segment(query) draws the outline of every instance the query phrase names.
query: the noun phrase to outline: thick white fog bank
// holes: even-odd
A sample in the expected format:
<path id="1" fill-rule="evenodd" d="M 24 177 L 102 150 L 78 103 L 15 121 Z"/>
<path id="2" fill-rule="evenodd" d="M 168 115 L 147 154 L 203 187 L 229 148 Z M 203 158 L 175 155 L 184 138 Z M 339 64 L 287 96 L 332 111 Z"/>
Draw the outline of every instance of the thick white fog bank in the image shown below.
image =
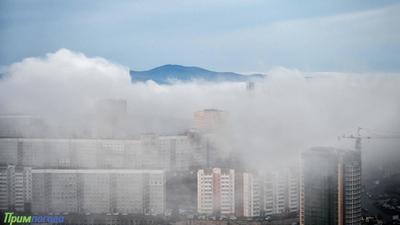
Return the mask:
<path id="1" fill-rule="evenodd" d="M 81 124 L 75 118 L 92 113 L 94 105 L 101 99 L 126 99 L 128 104 L 127 132 L 137 133 L 144 132 L 167 133 L 180 132 L 193 126 L 192 120 L 194 111 L 210 108 L 222 109 L 228 112 L 227 151 L 236 150 L 241 152 L 251 164 L 264 166 L 289 163 L 296 160 L 298 152 L 311 146 L 322 145 L 352 147 L 353 141 L 338 141 L 336 136 L 354 131 L 358 126 L 391 131 L 400 131 L 400 74 L 392 74 L 304 73 L 300 71 L 281 68 L 267 72 L 268 76 L 264 81 L 256 82 L 254 90 L 246 90 L 246 84 L 237 82 L 213 83 L 198 81 L 168 85 L 159 85 L 153 82 L 139 83 L 131 83 L 128 68 L 111 63 L 101 58 L 89 58 L 82 54 L 63 49 L 42 58 L 29 58 L 9 66 L 6 75 L 0 82 L 0 114 L 16 113 L 37 115 L 47 118 L 59 127 L 69 127 Z"/>
<path id="2" fill-rule="evenodd" d="M 107 60 L 100 58 L 88 58 L 82 54 L 72 52 L 66 49 L 62 49 L 54 53 L 49 53 L 43 58 L 28 58 L 18 63 L 11 65 L 8 70 L 4 79 L 1 83 L 1 103 L 4 111 L 27 113 L 58 113 L 63 114 L 63 116 L 83 110 L 87 107 L 86 103 L 90 103 L 95 98 L 113 97 L 117 95 L 117 90 L 128 87 L 130 80 L 128 76 L 128 69 L 121 66 L 109 63 Z"/>

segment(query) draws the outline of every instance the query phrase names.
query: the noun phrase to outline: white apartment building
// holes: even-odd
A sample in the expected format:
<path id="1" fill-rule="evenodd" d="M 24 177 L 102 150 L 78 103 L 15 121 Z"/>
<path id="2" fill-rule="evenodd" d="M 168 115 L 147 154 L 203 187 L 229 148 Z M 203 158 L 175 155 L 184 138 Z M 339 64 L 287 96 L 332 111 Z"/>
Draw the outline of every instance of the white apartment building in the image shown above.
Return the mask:
<path id="1" fill-rule="evenodd" d="M 202 144 L 193 142 L 191 138 L 187 135 L 164 136 L 152 135 L 143 135 L 136 139 L 77 139 L 35 138 L 0 138 L 0 152 L 1 150 L 0 164 L 8 165 L 8 164 L 28 166 L 35 168 L 63 168 L 108 169 L 151 169 L 174 170 L 187 170 L 191 165 L 204 166 L 206 163 L 206 151 Z"/>
<path id="2" fill-rule="evenodd" d="M 239 217 L 249 217 L 260 216 L 260 185 L 258 177 L 250 173 L 236 173 L 235 184 L 235 215 Z"/>
<path id="3" fill-rule="evenodd" d="M 160 215 L 165 213 L 165 176 L 163 171 L 159 170 L 136 170 L 118 169 L 108 170 L 98 169 L 94 170 L 50 169 L 32 169 L 33 179 L 33 192 L 32 211 L 35 213 L 133 213 L 151 215 Z"/>
<path id="4" fill-rule="evenodd" d="M 298 170 L 291 168 L 293 169 L 289 169 L 288 174 L 288 198 L 287 203 L 288 211 L 291 212 L 298 212 L 300 205 L 300 173 Z"/>
<path id="5" fill-rule="evenodd" d="M 210 214 L 221 215 L 233 215 L 235 212 L 235 174 L 234 170 L 230 169 L 212 168 L 214 169 L 202 169 L 198 171 L 197 176 L 198 184 L 197 182 L 198 188 L 197 192 L 198 194 L 198 213 L 212 215 Z"/>
<path id="6" fill-rule="evenodd" d="M 111 201 L 110 195 L 111 193 L 110 176 L 103 173 L 80 173 L 77 180 L 80 179 L 81 181 L 80 186 L 81 184 L 82 196 L 81 207 L 80 211 L 84 213 L 104 213 L 110 211 Z M 76 199 L 77 204 L 79 199 Z M 131 185 L 136 185 L 135 183 Z M 126 197 L 130 198 L 131 196 Z M 75 176 L 74 174 L 71 175 Z M 75 188 L 72 189 L 75 190 Z"/>
<path id="7" fill-rule="evenodd" d="M 0 210 L 26 211 L 30 210 L 30 206 L 32 195 L 32 181 L 31 168 L 25 167 L 16 167 L 12 165 L 6 166 L 0 166 Z"/>
<path id="8" fill-rule="evenodd" d="M 297 212 L 299 208 L 299 175 L 296 169 L 284 169 L 277 171 L 271 172 L 265 175 L 263 185 L 264 191 L 264 211 L 265 215 L 281 214 L 284 213 Z"/>

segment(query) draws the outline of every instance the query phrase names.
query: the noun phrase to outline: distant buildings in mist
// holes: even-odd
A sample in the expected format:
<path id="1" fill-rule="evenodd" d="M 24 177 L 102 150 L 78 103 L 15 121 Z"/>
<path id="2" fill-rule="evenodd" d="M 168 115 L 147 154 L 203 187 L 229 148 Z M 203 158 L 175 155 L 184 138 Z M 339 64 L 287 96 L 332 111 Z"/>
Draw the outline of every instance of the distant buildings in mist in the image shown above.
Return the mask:
<path id="1" fill-rule="evenodd" d="M 235 211 L 235 173 L 233 169 L 225 169 L 215 168 L 213 169 L 199 170 L 197 174 L 197 191 L 198 195 L 197 202 L 198 207 L 197 207 L 199 214 L 207 214 L 211 215 L 215 213 L 221 215 L 233 215 Z"/>
<path id="2" fill-rule="evenodd" d="M 263 210 L 265 215 L 272 215 L 290 213 L 295 213 L 299 211 L 300 194 L 299 189 L 300 191 L 299 183 L 300 179 L 299 174 L 300 176 L 299 167 L 293 167 L 291 168 L 281 168 L 275 171 L 268 172 L 264 175 L 263 184 L 263 191 L 264 199 L 263 206 L 264 206 Z"/>
<path id="3" fill-rule="evenodd" d="M 0 145 L 1 153 L 0 164 L 10 164 L 27 166 L 37 168 L 61 168 L 72 169 L 79 168 L 102 169 L 152 169 L 175 170 L 188 170 L 192 167 L 202 167 L 207 165 L 207 149 L 205 145 L 190 134 L 173 136 L 161 136 L 151 134 L 143 135 L 137 139 L 59 139 L 25 138 L 0 138 Z"/>
<path id="4" fill-rule="evenodd" d="M 127 101 L 124 99 L 102 99 L 93 103 L 92 105 L 88 103 L 86 111 L 81 111 L 81 109 L 76 109 L 65 114 L 58 114 L 56 120 L 55 117 L 44 114 L 0 114 L 0 138 L 12 137 L 31 138 L 120 138 L 131 138 L 137 134 L 130 130 L 128 126 L 129 117 Z"/>
<path id="5" fill-rule="evenodd" d="M 228 166 L 214 145 L 215 137 L 204 135 L 212 130 L 193 129 L 179 135 L 168 135 L 144 134 L 137 137 L 120 139 L 114 138 L 86 138 L 82 137 L 68 138 L 36 138 L 29 135 L 24 138 L 22 133 L 13 133 L 6 129 L 7 136 L 0 138 L 0 146 L 1 152 L 0 165 L 7 165 L 1 170 L 2 178 L 0 186 L 0 196 L 7 196 L 7 199 L 1 199 L 2 205 L 1 210 L 29 211 L 44 213 L 114 213 L 155 215 L 167 213 L 166 206 L 167 195 L 166 186 L 168 178 L 174 177 L 180 182 L 185 178 L 180 175 L 174 176 L 177 172 L 191 171 L 215 165 Z M 113 124 L 118 124 L 126 115 L 126 101 L 120 100 L 104 100 L 97 103 L 96 108 L 100 113 L 94 118 L 104 122 L 98 124 L 113 129 Z M 203 121 L 214 129 L 221 125 L 220 121 L 206 115 Z M 105 133 L 97 136 L 113 137 L 114 130 L 98 129 Z M 180 199 L 181 192 L 176 195 L 168 197 L 171 202 L 175 198 Z M 14 192 L 8 192 L 16 185 L 21 188 Z M 20 123 L 10 123 L 19 129 Z M 21 200 L 20 195 L 29 196 Z M 161 173 L 156 179 L 154 173 Z M 110 121 L 108 125 L 103 121 Z M 22 174 L 27 174 L 25 179 Z"/>
<path id="6" fill-rule="evenodd" d="M 167 199 L 173 196 L 167 196 L 166 184 L 168 177 L 163 170 L 108 169 L 45 169 L 10 166 L 0 168 L 0 210 L 12 210 L 24 212 L 60 214 L 79 213 L 83 214 L 92 213 L 96 214 L 113 213 L 128 214 L 161 215 L 168 214 Z M 193 192 L 197 194 L 197 211 L 199 215 L 225 217 L 258 217 L 264 215 L 271 215 L 291 213 L 297 209 L 298 203 L 297 180 L 293 175 L 289 178 L 287 173 L 277 172 L 282 180 L 293 178 L 290 188 L 280 181 L 271 180 L 271 176 L 262 176 L 247 172 L 241 172 L 230 169 L 212 168 L 214 169 L 200 169 L 197 173 L 197 188 Z M 290 189 L 296 193 L 289 193 Z M 196 204 L 196 200 L 191 203 Z"/>
<path id="7" fill-rule="evenodd" d="M 194 118 L 195 128 L 201 131 L 206 132 L 215 131 L 219 129 L 223 128 L 227 121 L 228 113 L 224 111 L 216 109 L 206 109 L 204 110 L 195 112 L 194 114 Z"/>
<path id="8" fill-rule="evenodd" d="M 9 137 L 37 137 L 41 136 L 41 134 L 45 132 L 46 128 L 45 122 L 42 118 L 38 116 L 19 114 L 4 114 L 0 116 L 0 137 L 4 138 Z"/>
<path id="9" fill-rule="evenodd" d="M 33 169 L 29 167 L 22 167 L 9 166 L 0 168 L 0 211 L 12 210 L 20 212 L 30 212 L 40 214 L 88 213 L 117 213 L 130 214 L 161 215 L 165 213 L 165 173 L 161 170 L 124 170 L 72 169 Z"/>
<path id="10" fill-rule="evenodd" d="M 144 134 L 134 139 L 78 138 L 34 138 L 6 137 L 0 138 L 0 146 L 1 152 L 0 165 L 16 165 L 3 168 L 2 174 L 7 174 L 4 180 L 2 191 L 10 189 L 15 182 L 13 176 L 9 176 L 11 168 L 18 168 L 17 176 L 27 175 L 18 179 L 23 187 L 20 192 L 27 197 L 21 203 L 15 204 L 9 199 L 3 202 L 3 210 L 12 208 L 18 211 L 29 211 L 45 213 L 112 213 L 169 214 L 176 209 L 195 209 L 198 213 L 206 215 L 228 215 L 242 217 L 251 217 L 262 216 L 266 211 L 267 215 L 290 212 L 288 203 L 281 206 L 281 211 L 268 208 L 279 208 L 280 198 L 289 199 L 288 185 L 283 193 L 275 189 L 277 180 L 264 177 L 245 171 L 239 159 L 235 159 L 233 155 L 223 155 L 215 144 L 216 138 L 215 133 L 226 126 L 227 112 L 215 109 L 207 109 L 194 113 L 195 128 L 180 135 L 168 135 Z M 124 116 L 126 112 L 126 102 L 118 100 L 112 101 L 100 101 L 97 107 L 108 121 L 114 121 L 114 115 Z M 150 174 L 158 173 L 162 171 L 157 182 L 153 183 L 149 180 Z M 145 204 L 154 201 L 159 202 L 163 206 L 151 207 Z M 159 192 L 149 193 L 155 184 L 159 185 Z M 184 191 L 174 194 L 171 188 L 176 188 Z M 192 194 L 198 195 L 193 201 L 188 200 Z M 170 184 L 169 179 L 173 180 L 176 184 Z M 185 173 L 185 171 L 197 171 L 194 173 Z M 14 196 L 7 192 L 6 196 Z M 271 202 L 267 199 L 277 199 Z M 180 201 L 187 201 L 183 205 Z M 230 175 L 225 174 L 228 170 Z"/>
<path id="11" fill-rule="evenodd" d="M 32 169 L 28 167 L 17 167 L 13 165 L 9 165 L 5 166 L 0 166 L 0 211 L 10 210 L 21 211 L 30 211 L 31 207 L 32 197 Z"/>
<path id="12" fill-rule="evenodd" d="M 302 154 L 301 159 L 302 172 L 301 181 L 301 193 L 300 224 L 305 225 L 329 224 L 336 225 L 360 225 L 362 217 L 361 212 L 361 152 L 356 150 L 342 150 L 330 148 L 312 148 Z"/>
<path id="13" fill-rule="evenodd" d="M 64 117 L 69 120 L 55 120 L 44 115 L 14 114 L 0 114 L 0 138 L 14 137 L 27 138 L 66 138 L 89 139 L 130 139 L 135 138 L 148 131 L 140 131 L 137 127 L 137 121 L 133 121 L 131 115 L 129 114 L 127 101 L 123 99 L 103 99 L 95 102 L 85 111 L 75 115 L 59 115 L 59 119 Z M 193 113 L 193 128 L 202 133 L 213 132 L 221 130 L 227 125 L 228 113 L 225 111 L 217 109 L 205 109 Z M 186 130 L 191 129 L 187 126 Z"/>
<path id="14" fill-rule="evenodd" d="M 286 215 L 300 213 L 300 225 L 317 225 L 321 224 L 344 225 L 360 225 L 362 220 L 361 207 L 361 152 L 356 150 L 344 150 L 325 147 L 309 149 L 301 154 L 301 170 L 295 167 L 285 169 L 281 168 L 275 171 L 271 171 L 262 175 L 238 172 L 231 169 L 222 169 L 218 168 L 199 170 L 197 175 L 198 213 L 208 215 L 247 217 L 251 217 L 275 215 Z"/>
<path id="15" fill-rule="evenodd" d="M 36 137 L 34 131 L 42 126 L 41 120 L 34 117 L 0 117 L 0 123 L 8 125 L 0 127 L 0 181 L 0 210 L 8 210 L 43 213 L 66 213 L 95 214 L 114 213 L 150 215 L 197 215 L 207 217 L 254 217 L 278 215 L 295 215 L 299 212 L 301 225 L 316 225 L 325 224 L 354 225 L 361 224 L 361 157 L 359 151 L 349 151 L 326 148 L 313 148 L 301 154 L 301 171 L 295 164 L 290 168 L 278 168 L 274 171 L 250 171 L 235 154 L 225 154 L 217 143 L 217 133 L 226 129 L 228 113 L 217 109 L 207 109 L 195 112 L 193 116 L 195 128 L 178 135 L 145 134 L 133 137 L 119 136 L 127 114 L 127 104 L 125 100 L 101 100 L 94 107 L 99 113 L 93 118 L 95 134 L 91 139 L 85 136 L 68 137 Z M 252 91 L 255 86 L 248 84 L 247 88 Z"/>
<path id="16" fill-rule="evenodd" d="M 359 151 L 341 150 L 330 148 L 313 148 L 301 154 L 301 174 L 297 168 L 286 169 L 260 174 L 231 169 L 217 168 L 201 169 L 188 176 L 197 176 L 197 188 L 194 192 L 197 196 L 197 211 L 198 215 L 225 217 L 253 217 L 296 213 L 299 209 L 300 215 L 300 223 L 305 225 L 316 224 L 335 224 L 352 225 L 361 223 L 361 159 Z M 30 211 L 44 213 L 115 213 L 155 215 L 168 213 L 166 184 L 168 177 L 163 170 L 113 169 L 44 169 L 10 165 L 1 167 L 0 172 L 0 210 Z M 185 167 L 183 171 L 191 169 Z M 43 163 L 41 167 L 47 167 Z"/>
<path id="17" fill-rule="evenodd" d="M 299 172 L 296 168 L 286 169 L 280 169 L 276 171 L 264 174 L 256 174 L 248 172 L 242 172 L 231 169 L 212 168 L 199 170 L 197 174 L 197 209 L 199 214 L 211 216 L 220 216 L 253 217 L 277 215 L 279 214 L 283 215 L 298 212 L 300 199 L 299 185 Z"/>
<path id="18" fill-rule="evenodd" d="M 96 214 L 107 213 L 138 214 L 151 215 L 163 215 L 165 211 L 165 175 L 163 171 L 159 170 L 130 170 L 121 169 L 111 170 L 89 169 L 85 170 L 79 169 L 68 170 L 50 169 L 32 169 L 32 183 L 33 197 L 32 212 L 37 213 L 98 213 Z"/>
<path id="19" fill-rule="evenodd" d="M 240 172 L 230 169 L 212 168 L 214 169 L 203 169 L 198 171 L 197 176 L 197 210 L 200 215 L 211 215 L 218 216 L 255 217 L 261 215 L 261 191 L 260 180 L 253 174 L 245 172 Z"/>
<path id="20" fill-rule="evenodd" d="M 128 119 L 127 101 L 123 99 L 105 99 L 97 101 L 95 104 L 93 115 L 91 119 L 93 120 L 91 125 L 89 125 L 90 133 L 91 136 L 96 138 L 118 138 L 127 137 L 126 132 L 126 128 L 125 124 Z"/>
<path id="21" fill-rule="evenodd" d="M 254 174 L 247 172 L 239 172 L 237 171 L 235 175 L 235 215 L 238 217 L 256 217 L 262 215 L 262 210 L 261 206 L 262 202 L 262 189 L 259 177 Z"/>

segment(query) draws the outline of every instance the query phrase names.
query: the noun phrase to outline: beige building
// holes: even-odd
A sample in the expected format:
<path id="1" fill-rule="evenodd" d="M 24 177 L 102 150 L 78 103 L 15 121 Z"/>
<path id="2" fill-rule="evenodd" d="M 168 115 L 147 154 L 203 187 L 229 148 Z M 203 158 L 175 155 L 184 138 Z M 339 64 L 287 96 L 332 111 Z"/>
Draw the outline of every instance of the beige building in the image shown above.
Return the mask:
<path id="1" fill-rule="evenodd" d="M 228 116 L 227 112 L 221 110 L 215 109 L 206 109 L 204 110 L 195 112 L 194 114 L 194 118 L 195 128 L 196 128 L 202 131 L 213 131 L 222 128 L 226 122 L 227 116 Z"/>

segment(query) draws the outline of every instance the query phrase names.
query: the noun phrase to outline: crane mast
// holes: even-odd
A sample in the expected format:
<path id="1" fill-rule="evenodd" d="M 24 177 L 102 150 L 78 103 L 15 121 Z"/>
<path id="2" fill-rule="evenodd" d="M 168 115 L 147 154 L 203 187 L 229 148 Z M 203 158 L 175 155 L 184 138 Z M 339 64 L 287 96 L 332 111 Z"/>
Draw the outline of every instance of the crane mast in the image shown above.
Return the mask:
<path id="1" fill-rule="evenodd" d="M 338 138 L 354 139 L 355 141 L 355 150 L 360 151 L 362 150 L 362 140 L 369 139 L 400 139 L 400 135 L 377 135 L 371 136 L 361 135 L 361 131 L 363 130 L 367 130 L 364 128 L 358 127 L 356 135 L 352 134 L 348 135 L 343 135 L 340 137 Z"/>

